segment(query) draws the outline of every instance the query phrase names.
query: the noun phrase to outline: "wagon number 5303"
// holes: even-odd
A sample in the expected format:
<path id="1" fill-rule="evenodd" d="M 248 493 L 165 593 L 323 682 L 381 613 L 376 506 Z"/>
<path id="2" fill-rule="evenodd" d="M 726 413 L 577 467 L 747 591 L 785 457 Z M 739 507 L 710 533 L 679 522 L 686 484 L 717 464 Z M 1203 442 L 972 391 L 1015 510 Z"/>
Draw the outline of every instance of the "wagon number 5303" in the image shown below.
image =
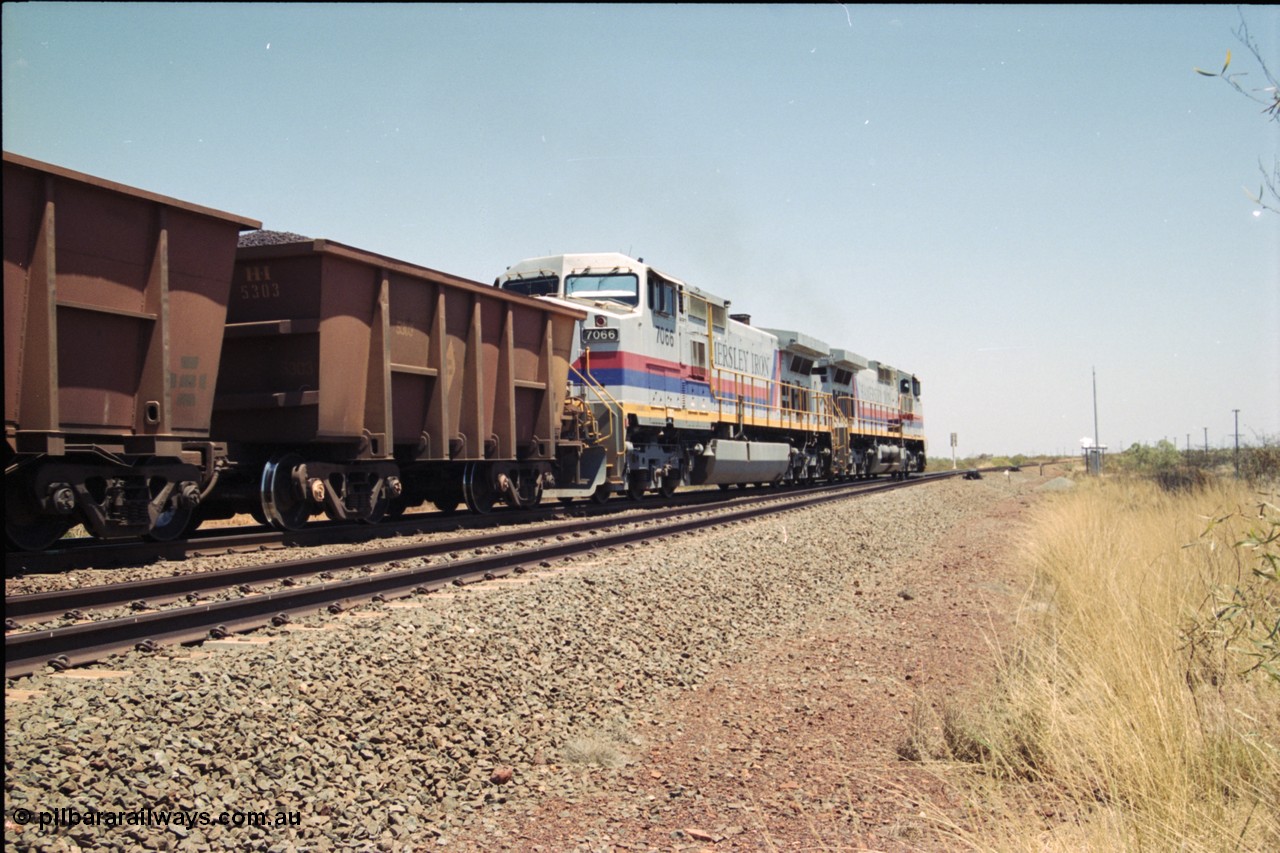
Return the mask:
<path id="1" fill-rule="evenodd" d="M 280 294 L 279 282 L 271 280 L 269 265 L 245 266 L 245 282 L 240 285 L 240 295 L 243 300 L 278 298 Z"/>

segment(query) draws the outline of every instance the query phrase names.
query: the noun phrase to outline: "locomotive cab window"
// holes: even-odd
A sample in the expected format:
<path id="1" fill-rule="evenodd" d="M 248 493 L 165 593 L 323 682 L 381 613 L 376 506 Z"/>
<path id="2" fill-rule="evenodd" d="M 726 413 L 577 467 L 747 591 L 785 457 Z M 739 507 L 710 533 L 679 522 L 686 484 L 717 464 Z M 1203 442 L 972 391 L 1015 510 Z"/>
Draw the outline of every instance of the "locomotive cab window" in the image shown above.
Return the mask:
<path id="1" fill-rule="evenodd" d="M 556 296 L 559 291 L 559 279 L 555 276 L 542 276 L 533 278 L 512 279 L 502 283 L 500 288 L 506 291 L 528 296 Z"/>
<path id="2" fill-rule="evenodd" d="M 678 307 L 676 289 L 674 285 L 656 276 L 651 276 L 648 283 L 650 308 L 656 313 L 666 315 L 672 315 L 676 313 Z"/>
<path id="3" fill-rule="evenodd" d="M 565 296 L 591 300 L 608 300 L 631 306 L 639 306 L 639 285 L 638 276 L 633 273 L 613 273 L 597 274 L 583 273 L 567 275 L 565 283 Z"/>

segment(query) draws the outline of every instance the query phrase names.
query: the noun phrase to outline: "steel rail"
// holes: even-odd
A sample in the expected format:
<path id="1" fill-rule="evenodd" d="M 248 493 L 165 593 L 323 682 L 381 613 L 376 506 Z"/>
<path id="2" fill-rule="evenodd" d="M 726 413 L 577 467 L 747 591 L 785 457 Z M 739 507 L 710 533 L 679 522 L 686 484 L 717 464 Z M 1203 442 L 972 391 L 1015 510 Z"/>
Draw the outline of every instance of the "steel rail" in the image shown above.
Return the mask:
<path id="1" fill-rule="evenodd" d="M 327 557 L 316 557 L 109 584 L 5 597 L 6 626 L 11 628 L 93 608 L 100 609 L 132 605 L 153 606 L 220 590 L 351 568 L 351 564 L 384 563 L 465 550 L 524 542 L 531 538 L 579 534 L 623 524 L 642 524 L 669 519 L 693 511 L 716 511 L 732 506 L 746 506 L 818 493 L 824 490 L 813 489 L 800 492 L 757 494 L 737 498 L 734 503 L 705 502 L 673 508 L 665 507 L 638 512 L 623 518 L 598 518 L 553 524 L 532 531 L 526 526 L 435 542 L 401 545 Z M 837 484 L 836 489 L 853 494 L 872 487 L 866 481 Z"/>
<path id="2" fill-rule="evenodd" d="M 520 566 L 751 519 L 843 499 L 926 483 L 933 480 L 911 479 L 885 482 L 859 491 L 831 490 L 793 500 L 733 509 L 728 512 L 674 522 L 657 531 L 637 528 L 591 538 L 562 540 L 513 553 L 501 553 L 437 565 L 400 569 L 374 575 L 249 596 L 232 601 L 205 604 L 48 630 L 10 633 L 5 636 L 5 678 L 31 674 L 48 665 L 61 668 L 92 662 L 131 649 L 151 650 L 164 643 L 188 643 L 286 621 L 293 616 L 327 609 L 335 614 L 369 600 L 505 575 Z M 393 560 L 412 559 L 426 553 L 432 545 L 419 545 L 317 558 L 316 562 L 326 566 L 349 567 Z"/>
<path id="3" fill-rule="evenodd" d="M 164 560 L 177 561 L 192 557 L 324 544 L 352 543 L 424 533 L 452 532 L 461 529 L 486 530 L 547 519 L 566 512 L 565 507 L 550 503 L 524 510 L 507 510 L 484 515 L 462 513 L 445 515 L 431 511 L 373 525 L 330 521 L 315 522 L 297 531 L 281 531 L 259 527 L 200 531 L 189 538 L 160 543 L 136 539 L 107 541 L 89 538 L 66 540 L 60 547 L 40 552 L 5 552 L 6 576 L 77 569 L 126 567 Z M 683 492 L 663 501 L 662 506 L 683 507 L 758 499 L 777 499 L 777 489 L 751 490 L 727 494 L 715 489 Z M 569 513 L 591 517 L 630 511 L 644 506 L 626 498 L 617 498 L 603 505 L 579 500 L 570 506 Z M 919 477 L 953 475 L 958 472 L 929 472 Z"/>

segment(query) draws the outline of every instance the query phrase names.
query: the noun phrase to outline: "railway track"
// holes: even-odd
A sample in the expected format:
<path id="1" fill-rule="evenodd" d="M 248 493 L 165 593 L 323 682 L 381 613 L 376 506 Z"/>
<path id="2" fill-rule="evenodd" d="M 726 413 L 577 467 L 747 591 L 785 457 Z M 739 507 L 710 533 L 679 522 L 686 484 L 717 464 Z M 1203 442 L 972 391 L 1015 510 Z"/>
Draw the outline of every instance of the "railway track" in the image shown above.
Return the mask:
<path id="1" fill-rule="evenodd" d="M 591 518 L 630 512 L 650 506 L 648 499 L 638 503 L 622 496 L 603 504 L 578 501 L 566 508 L 557 502 L 522 510 L 505 510 L 487 515 L 467 513 L 449 514 L 432 511 L 411 514 L 399 520 L 370 525 L 345 522 L 317 521 L 298 531 L 281 531 L 260 526 L 201 530 L 189 538 L 162 543 L 138 539 L 105 541 L 87 537 L 67 539 L 51 550 L 6 552 L 6 577 L 93 568 L 120 568 L 184 560 L 190 558 L 398 538 L 416 535 L 488 530 L 546 522 L 566 514 Z M 801 494 L 805 491 L 792 489 L 782 493 L 771 487 L 725 491 L 710 489 L 684 492 L 661 500 L 664 507 L 692 507 L 750 500 L 777 500 L 780 494 Z"/>
<path id="2" fill-rule="evenodd" d="M 341 612 L 368 601 L 432 591 L 450 584 L 473 583 L 589 552 L 611 549 L 849 497 L 921 484 L 963 473 L 945 472 L 904 481 L 858 482 L 741 497 L 726 507 L 724 500 L 656 509 L 624 517 L 593 517 L 529 530 L 527 526 L 462 538 L 303 558 L 216 572 L 202 572 L 117 584 L 6 598 L 6 678 L 31 674 L 48 665 L 63 669 L 134 649 L 151 650 L 163 644 L 194 642 L 249 630 L 318 611 Z M 178 601 L 181 606 L 49 629 L 26 630 L 22 626 L 65 615 L 80 617 L 87 610 L 125 606 L 140 610 Z M 457 554 L 523 543 L 538 540 L 527 547 L 455 560 Z M 230 588 L 242 597 L 212 603 L 203 600 Z M 358 569 L 363 573 L 343 580 L 330 580 L 327 575 Z M 291 585 L 255 593 L 252 585 L 278 582 Z M 296 587 L 297 577 L 316 577 L 319 581 Z"/>

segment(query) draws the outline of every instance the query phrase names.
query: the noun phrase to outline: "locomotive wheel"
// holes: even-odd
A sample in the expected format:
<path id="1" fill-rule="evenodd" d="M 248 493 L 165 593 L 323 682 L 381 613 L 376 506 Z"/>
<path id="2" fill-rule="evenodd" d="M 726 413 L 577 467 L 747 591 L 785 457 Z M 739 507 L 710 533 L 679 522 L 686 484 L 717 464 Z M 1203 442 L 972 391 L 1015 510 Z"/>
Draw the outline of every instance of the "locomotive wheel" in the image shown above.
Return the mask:
<path id="1" fill-rule="evenodd" d="M 680 481 L 678 477 L 673 474 L 668 474 L 661 479 L 659 487 L 660 494 L 665 498 L 669 498 L 673 496 L 679 487 Z"/>
<path id="2" fill-rule="evenodd" d="M 487 514 L 491 512 L 498 497 L 496 490 L 492 487 L 488 476 L 489 472 L 487 464 L 473 462 L 466 465 L 463 476 L 463 496 L 469 509 L 478 514 Z"/>
<path id="3" fill-rule="evenodd" d="M 598 486 L 592 494 L 590 500 L 597 505 L 604 505 L 608 503 L 612 495 L 611 486 L 607 481 Z"/>
<path id="4" fill-rule="evenodd" d="M 304 463 L 298 455 L 290 453 L 275 457 L 264 466 L 260 487 L 260 499 L 264 517 L 269 524 L 281 530 L 299 530 L 305 525 L 311 514 L 311 509 L 308 501 L 296 493 L 293 484 L 293 472 Z"/>
<path id="5" fill-rule="evenodd" d="M 646 491 L 645 481 L 642 476 L 633 474 L 628 479 L 627 495 L 633 500 L 638 501 L 642 499 Z"/>

